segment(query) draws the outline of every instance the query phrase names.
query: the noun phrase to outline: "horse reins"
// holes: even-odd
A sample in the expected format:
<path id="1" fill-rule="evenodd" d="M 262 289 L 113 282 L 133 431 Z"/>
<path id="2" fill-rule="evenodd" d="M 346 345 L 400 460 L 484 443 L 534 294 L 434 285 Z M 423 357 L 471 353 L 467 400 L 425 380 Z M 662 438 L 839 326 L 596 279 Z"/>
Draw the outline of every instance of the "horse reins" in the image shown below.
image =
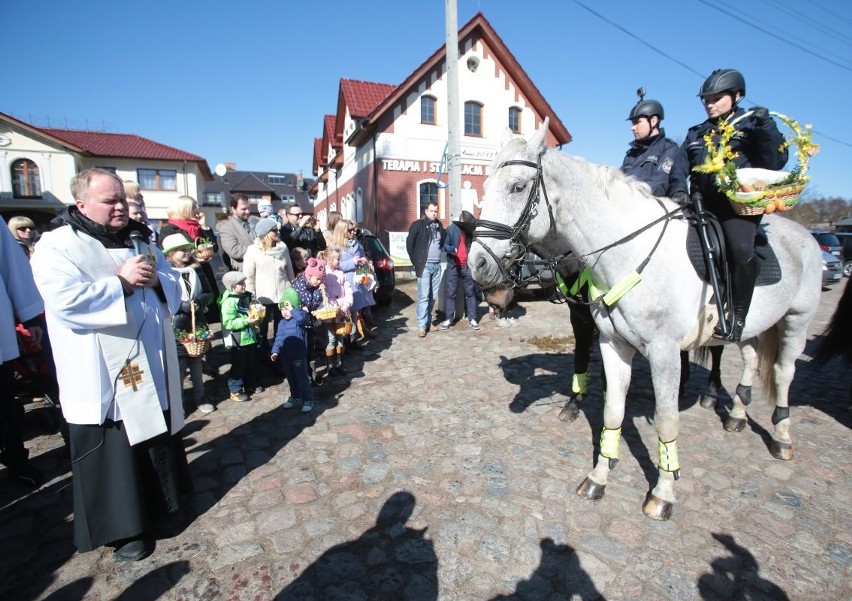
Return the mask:
<path id="1" fill-rule="evenodd" d="M 473 242 L 481 245 L 497 264 L 504 279 L 516 286 L 520 286 L 537 277 L 538 271 L 527 278 L 521 277 L 519 268 L 514 274 L 509 271 L 510 266 L 528 253 L 530 245 L 526 238 L 532 220 L 536 215 L 542 192 L 548 211 L 551 231 L 555 230 L 555 223 L 552 206 L 547 195 L 540 156 L 538 162 L 516 159 L 505 161 L 498 166 L 497 171 L 505 166 L 515 165 L 526 166 L 537 170 L 523 211 L 513 226 L 487 220 L 478 220 L 473 236 Z M 683 212 L 683 207 L 679 206 L 671 211 L 666 211 L 660 200 L 656 199 L 665 212 L 662 216 L 650 222 L 639 229 L 607 245 L 583 255 L 578 259 L 584 264 L 587 257 L 601 253 L 631 240 L 661 222 L 665 223 L 660 235 L 648 255 L 636 269 L 636 273 L 641 273 L 657 249 L 672 218 Z M 489 246 L 482 241 L 483 237 L 509 241 L 510 248 L 501 260 Z M 570 250 L 560 255 L 534 263 L 549 266 L 555 273 L 556 265 L 572 254 Z"/>

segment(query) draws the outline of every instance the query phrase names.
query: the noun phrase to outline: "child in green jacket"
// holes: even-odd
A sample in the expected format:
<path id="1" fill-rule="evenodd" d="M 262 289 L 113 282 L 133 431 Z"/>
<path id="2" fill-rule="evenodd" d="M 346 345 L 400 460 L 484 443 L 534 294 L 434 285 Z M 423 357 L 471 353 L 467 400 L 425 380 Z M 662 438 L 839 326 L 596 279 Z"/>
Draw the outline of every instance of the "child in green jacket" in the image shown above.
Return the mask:
<path id="1" fill-rule="evenodd" d="M 242 402 L 250 400 L 247 391 L 255 389 L 256 376 L 255 371 L 255 352 L 258 342 L 256 326 L 262 318 L 248 314 L 252 297 L 245 287 L 246 275 L 237 271 L 231 271 L 224 274 L 222 281 L 225 288 L 221 302 L 221 321 L 225 346 L 231 347 L 231 367 L 228 377 L 228 384 L 231 400 Z"/>

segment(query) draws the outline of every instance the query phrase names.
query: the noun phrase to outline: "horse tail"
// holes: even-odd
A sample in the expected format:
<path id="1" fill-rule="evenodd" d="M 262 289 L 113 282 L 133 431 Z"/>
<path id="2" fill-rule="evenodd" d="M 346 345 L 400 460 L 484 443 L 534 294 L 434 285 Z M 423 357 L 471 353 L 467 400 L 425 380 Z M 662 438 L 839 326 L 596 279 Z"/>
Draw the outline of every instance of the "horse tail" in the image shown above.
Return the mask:
<path id="1" fill-rule="evenodd" d="M 775 406 L 777 399 L 775 373 L 774 367 L 780 354 L 780 336 L 778 323 L 761 334 L 758 339 L 757 349 L 758 359 L 758 370 L 763 391 L 770 406 Z"/>
<path id="2" fill-rule="evenodd" d="M 819 368 L 835 356 L 843 356 L 847 362 L 852 363 L 852 337 L 848 336 L 852 329 L 852 278 L 848 279 L 842 296 L 828 326 L 822 333 L 823 337 L 819 343 L 813 357 L 813 364 Z"/>

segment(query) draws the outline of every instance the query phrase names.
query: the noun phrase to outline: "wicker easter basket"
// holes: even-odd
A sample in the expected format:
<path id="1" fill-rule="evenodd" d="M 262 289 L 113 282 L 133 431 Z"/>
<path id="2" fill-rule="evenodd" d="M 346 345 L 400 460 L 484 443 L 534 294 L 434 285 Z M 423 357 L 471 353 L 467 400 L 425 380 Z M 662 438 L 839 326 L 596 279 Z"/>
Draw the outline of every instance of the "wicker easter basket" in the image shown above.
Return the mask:
<path id="1" fill-rule="evenodd" d="M 214 244 L 205 238 L 199 237 L 195 239 L 195 245 L 196 249 L 194 253 L 197 260 L 203 262 L 209 261 L 214 256 Z"/>
<path id="2" fill-rule="evenodd" d="M 338 313 L 338 306 L 329 303 L 326 293 L 325 286 L 321 284 L 320 288 L 323 300 L 323 305 L 319 308 L 311 312 L 314 317 L 321 321 L 326 321 L 334 319 Z"/>
<path id="3" fill-rule="evenodd" d="M 771 110 L 771 115 L 786 124 L 791 133 L 785 138 L 784 148 L 795 148 L 798 165 L 791 171 L 777 171 L 755 168 L 736 168 L 733 160 L 737 155 L 731 151 L 730 140 L 736 133 L 735 124 L 746 117 L 752 115 L 753 111 L 749 111 L 729 123 L 722 123 L 717 131 L 712 132 L 704 137 L 708 152 L 708 158 L 706 163 L 693 169 L 700 172 L 716 174 L 719 189 L 727 196 L 735 213 L 744 216 L 750 216 L 789 210 L 796 204 L 805 187 L 808 178 L 806 174 L 809 158 L 818 152 L 819 146 L 812 142 L 809 128 L 802 128 L 795 120 Z M 718 143 L 712 138 L 715 133 L 719 134 Z"/>
<path id="4" fill-rule="evenodd" d="M 212 347 L 210 340 L 205 338 L 199 338 L 197 334 L 195 311 L 195 303 L 190 302 L 191 325 L 192 329 L 190 334 L 181 342 L 189 356 L 195 358 L 200 357 L 207 353 Z"/>
<path id="5" fill-rule="evenodd" d="M 332 326 L 332 330 L 336 336 L 347 336 L 351 334 L 353 329 L 353 325 L 350 317 L 346 315 L 345 321 L 334 321 Z"/>

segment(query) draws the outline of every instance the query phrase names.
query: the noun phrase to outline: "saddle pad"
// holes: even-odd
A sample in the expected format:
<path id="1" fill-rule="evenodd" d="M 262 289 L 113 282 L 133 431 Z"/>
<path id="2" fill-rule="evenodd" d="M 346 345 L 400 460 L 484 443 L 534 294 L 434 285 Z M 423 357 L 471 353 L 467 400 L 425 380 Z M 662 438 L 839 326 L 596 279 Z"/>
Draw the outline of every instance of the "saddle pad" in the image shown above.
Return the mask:
<path id="1" fill-rule="evenodd" d="M 781 280 L 781 267 L 761 225 L 755 235 L 755 255 L 757 259 L 758 273 L 755 286 L 765 286 L 775 284 Z M 697 225 L 692 225 L 689 229 L 687 240 L 687 253 L 696 272 L 703 281 L 709 281 Z M 719 235 L 717 229 L 709 227 L 711 238 L 715 238 Z M 722 255 L 724 255 L 724 244 L 720 245 L 718 240 L 710 240 L 714 245 L 723 249 Z"/>

